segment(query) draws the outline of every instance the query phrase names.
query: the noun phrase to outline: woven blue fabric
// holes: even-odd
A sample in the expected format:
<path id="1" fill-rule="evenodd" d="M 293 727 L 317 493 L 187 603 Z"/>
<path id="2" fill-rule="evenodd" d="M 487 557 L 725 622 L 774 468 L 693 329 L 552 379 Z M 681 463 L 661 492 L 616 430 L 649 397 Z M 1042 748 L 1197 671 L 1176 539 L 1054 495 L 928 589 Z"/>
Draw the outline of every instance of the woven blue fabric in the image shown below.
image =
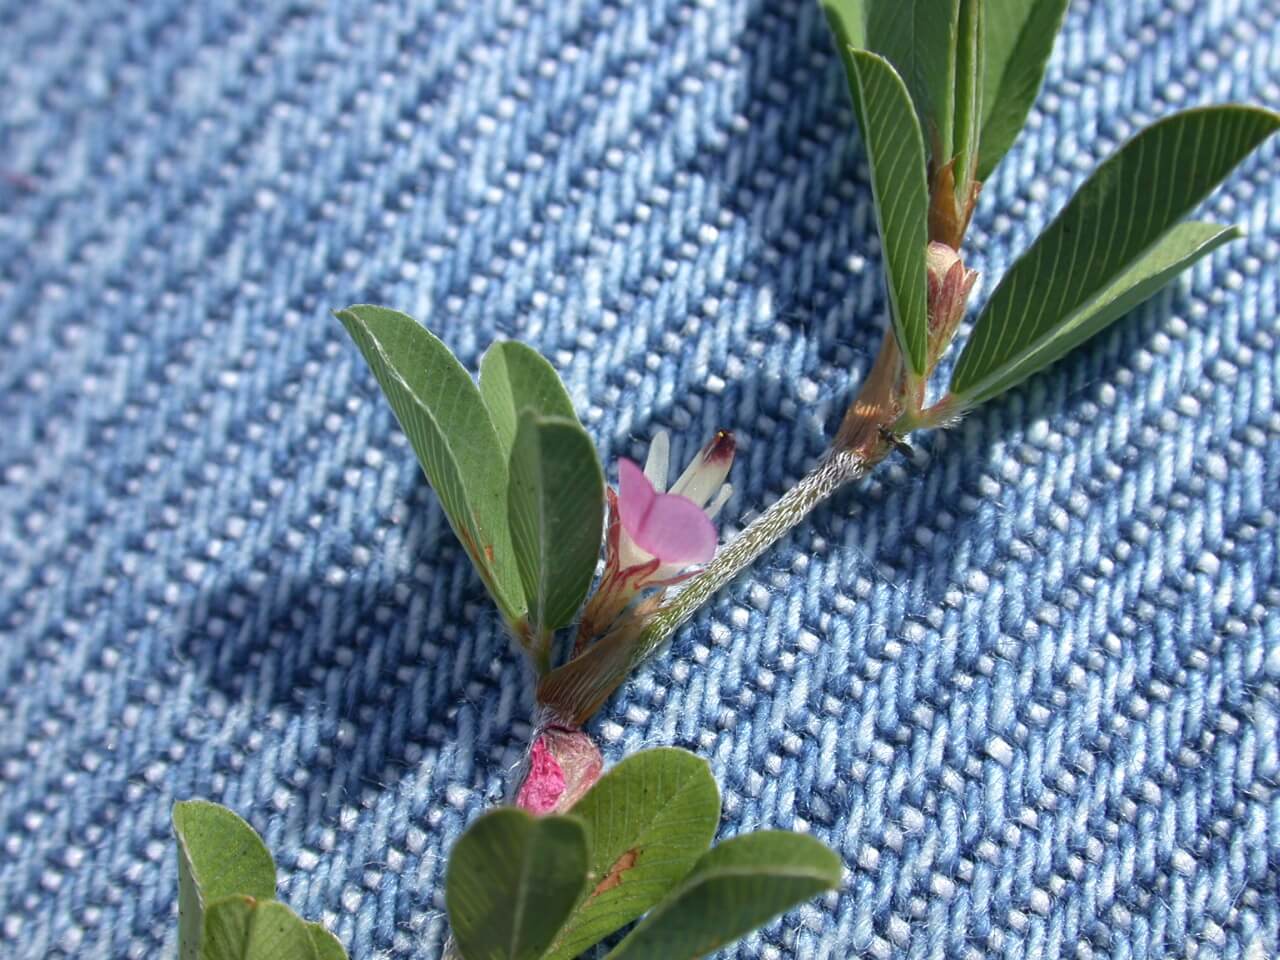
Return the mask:
<path id="1" fill-rule="evenodd" d="M 678 461 L 722 425 L 740 438 L 726 526 L 740 526 L 812 465 L 876 347 L 885 311 L 865 163 L 826 26 L 810 0 L 616 0 L 304 2 L 2 0 L 0 27 L 0 954 L 7 958 L 153 958 L 173 951 L 177 880 L 168 817 L 174 798 L 208 796 L 244 813 L 278 854 L 283 899 L 336 931 L 356 959 L 438 957 L 445 931 L 441 882 L 450 840 L 501 791 L 530 731 L 527 679 L 364 364 L 328 310 L 360 300 L 391 304 L 429 323 L 470 365 L 497 335 L 528 339 L 556 363 L 606 458 L 641 457 L 655 429 L 670 428 Z M 648 744 L 681 744 L 709 758 L 724 790 L 723 836 L 762 826 L 808 830 L 837 848 L 847 867 L 844 887 L 724 952 L 724 957 L 1272 958 L 1280 935 L 1280 350 L 1280 143 L 1273 139 L 1206 205 L 1206 215 L 1250 231 L 1082 351 L 946 434 L 923 438 L 918 466 L 896 459 L 824 508 L 681 632 L 668 652 L 621 690 L 593 725 L 610 761 Z M 1094 165 L 1142 124 L 1187 104 L 1233 100 L 1280 105 L 1280 14 L 1272 0 L 1074 0 L 1028 129 L 985 189 L 969 243 L 986 290 Z"/>

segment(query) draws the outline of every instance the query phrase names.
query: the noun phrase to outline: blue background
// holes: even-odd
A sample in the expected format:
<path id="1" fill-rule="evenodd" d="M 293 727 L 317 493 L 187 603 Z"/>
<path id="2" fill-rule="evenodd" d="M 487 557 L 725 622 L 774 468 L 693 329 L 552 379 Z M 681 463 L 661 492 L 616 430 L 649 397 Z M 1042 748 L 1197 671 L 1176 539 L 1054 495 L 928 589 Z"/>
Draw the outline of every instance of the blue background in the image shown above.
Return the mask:
<path id="1" fill-rule="evenodd" d="M 391 304 L 429 323 L 470 366 L 495 336 L 523 337 L 552 357 L 606 458 L 641 457 L 654 430 L 669 427 L 681 463 L 718 426 L 740 438 L 726 527 L 740 526 L 814 463 L 879 340 L 885 309 L 866 171 L 840 68 L 816 4 L 805 0 L 282 3 L 5 0 L 0 12 L 0 954 L 13 958 L 154 957 L 174 944 L 176 872 L 167 815 L 175 797 L 210 796 L 244 813 L 278 853 L 283 898 L 337 931 L 356 959 L 438 956 L 444 931 L 441 876 L 451 838 L 496 797 L 527 739 L 530 700 L 522 669 L 364 364 L 328 310 L 358 300 Z M 846 885 L 724 953 L 736 957 L 1275 957 L 1280 923 L 1279 325 L 1280 137 L 1253 155 L 1204 210 L 1249 232 L 1077 354 L 946 434 L 922 439 L 919 466 L 896 460 L 824 509 L 715 603 L 607 706 L 593 727 L 611 761 L 646 744 L 681 744 L 711 759 L 724 790 L 723 836 L 764 825 L 809 830 L 841 851 Z M 986 187 L 970 236 L 970 265 L 997 278 L 1099 159 L 1148 121 L 1189 104 L 1230 100 L 1280 105 L 1280 13 L 1270 0 L 1074 1 L 1026 132 Z"/>

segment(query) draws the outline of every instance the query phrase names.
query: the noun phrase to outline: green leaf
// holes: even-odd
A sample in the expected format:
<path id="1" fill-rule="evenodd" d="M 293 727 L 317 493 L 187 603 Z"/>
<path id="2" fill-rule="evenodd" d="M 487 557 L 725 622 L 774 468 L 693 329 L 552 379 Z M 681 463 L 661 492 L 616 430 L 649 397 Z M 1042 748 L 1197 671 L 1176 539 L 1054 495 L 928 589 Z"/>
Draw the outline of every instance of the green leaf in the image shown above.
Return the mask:
<path id="1" fill-rule="evenodd" d="M 1044 365 L 1031 357 L 1061 355 L 1049 343 L 1065 329 L 1072 330 L 1071 346 L 1102 327 L 1089 319 L 1095 313 L 1109 322 L 1119 315 L 1110 304 L 1132 307 L 1134 290 L 1145 296 L 1155 289 L 1149 278 L 1168 279 L 1176 266 L 1194 260 L 1195 245 L 1205 243 L 1202 233 L 1179 234 L 1169 242 L 1183 245 L 1172 249 L 1159 245 L 1167 231 L 1214 188 L 1246 154 L 1280 126 L 1280 115 L 1251 107 L 1227 106 L 1191 110 L 1176 114 L 1147 128 L 1099 167 L 1046 230 L 1006 274 L 983 311 L 953 373 L 950 388 L 960 407 L 971 407 Z M 1157 258 L 1145 270 L 1139 263 L 1149 253 Z M 1133 277 L 1130 287 L 1118 283 L 1125 274 Z"/>
<path id="2" fill-rule="evenodd" d="M 901 79 L 885 59 L 867 51 L 843 47 L 844 56 L 859 125 L 867 149 L 876 212 L 884 253 L 890 310 L 897 339 L 907 367 L 918 377 L 924 374 L 927 361 L 927 301 L 925 257 L 927 238 L 928 193 L 920 129 Z"/>
<path id="3" fill-rule="evenodd" d="M 335 313 L 360 349 L 390 403 L 450 521 L 503 615 L 514 626 L 525 614 L 525 603 L 507 525 L 507 464 L 499 439 L 475 382 L 441 341 L 407 315 L 383 307 L 359 305 Z"/>
<path id="4" fill-rule="evenodd" d="M 1243 235 L 1239 228 L 1199 222 L 1189 222 L 1175 226 L 1100 293 L 1077 311 L 1038 346 L 982 384 L 980 390 L 963 398 L 965 406 L 972 406 L 1005 392 L 1068 353 L 1145 300 L 1176 275 L 1221 245 Z"/>
<path id="5" fill-rule="evenodd" d="M 287 906 L 273 900 L 257 901 L 250 897 L 232 896 L 212 903 L 205 918 L 205 938 L 200 960 L 321 960 L 307 924 L 296 916 Z"/>
<path id="6" fill-rule="evenodd" d="M 969 209 L 978 155 L 982 122 L 984 89 L 983 85 L 984 55 L 983 32 L 984 0 L 961 0 L 958 19 L 955 77 L 955 121 L 953 129 L 954 177 L 957 202 L 962 209 Z"/>
<path id="7" fill-rule="evenodd" d="M 604 494 L 603 473 L 591 439 L 575 419 L 542 417 L 527 411 L 521 415 L 510 462 L 509 521 L 519 571 L 529 606 L 529 621 L 546 634 L 570 623 L 588 591 L 597 565 L 603 536 Z"/>
<path id="8" fill-rule="evenodd" d="M 713 848 L 698 863 L 680 887 L 655 907 L 609 955 L 606 960 L 693 960 L 735 941 L 784 911 L 840 884 L 842 866 L 836 854 L 811 836 L 780 831 L 762 831 L 734 838 Z"/>
<path id="9" fill-rule="evenodd" d="M 479 388 L 504 454 L 509 455 L 515 440 L 520 415 L 525 409 L 547 416 L 576 420 L 573 404 L 556 371 L 542 355 L 525 344 L 514 341 L 503 341 L 492 345 L 481 360 Z"/>
<path id="10" fill-rule="evenodd" d="M 909 91 L 908 108 L 918 112 L 919 122 L 927 133 L 930 147 L 936 165 L 941 166 L 953 156 L 953 128 L 955 109 L 955 55 L 957 40 L 959 0 L 823 0 L 828 19 L 838 39 L 843 55 L 850 47 L 875 53 L 891 64 Z"/>
<path id="11" fill-rule="evenodd" d="M 179 879 L 179 955 L 182 960 L 200 960 L 206 905 L 233 895 L 248 896 L 262 901 L 274 898 L 276 882 L 275 866 L 271 855 L 255 831 L 241 818 L 225 807 L 205 801 L 193 800 L 175 803 L 172 814 L 172 821 L 177 840 Z"/>
<path id="12" fill-rule="evenodd" d="M 581 894 L 588 880 L 588 837 L 582 821 L 570 816 L 535 817 L 515 808 L 499 808 L 480 817 L 455 844 L 446 871 L 446 907 L 456 942 L 465 960 L 535 960 L 548 948 Z"/>
<path id="13" fill-rule="evenodd" d="M 616 765 L 594 785 L 571 812 L 585 822 L 592 840 L 590 867 L 593 885 L 590 893 L 579 903 L 545 960 L 569 960 L 641 915 L 684 878 L 710 844 L 719 821 L 720 803 L 717 787 L 706 761 L 686 751 L 672 748 L 659 748 L 639 752 Z"/>
<path id="14" fill-rule="evenodd" d="M 984 42 L 982 121 L 977 180 L 985 180 L 1014 142 L 1038 93 L 1055 38 L 1061 26 L 1068 0 L 984 0 L 986 7 L 982 15 Z"/>
<path id="15" fill-rule="evenodd" d="M 347 953 L 338 938 L 318 922 L 308 922 L 306 927 L 311 938 L 318 960 L 348 960 Z"/>

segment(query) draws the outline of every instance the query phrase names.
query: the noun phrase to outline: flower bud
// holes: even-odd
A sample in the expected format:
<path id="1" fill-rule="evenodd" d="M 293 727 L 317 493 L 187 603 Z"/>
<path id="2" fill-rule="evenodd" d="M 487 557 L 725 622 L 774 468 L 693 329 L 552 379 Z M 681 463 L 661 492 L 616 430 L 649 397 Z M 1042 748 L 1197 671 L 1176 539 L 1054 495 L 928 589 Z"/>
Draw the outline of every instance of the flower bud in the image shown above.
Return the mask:
<path id="1" fill-rule="evenodd" d="M 950 343 L 964 315 L 968 299 L 978 276 L 978 272 L 966 269 L 959 254 L 947 244 L 934 241 L 929 244 L 927 250 L 928 322 L 928 372 L 932 370 Z"/>
<path id="2" fill-rule="evenodd" d="M 528 772 L 516 795 L 516 805 L 536 815 L 563 813 L 571 809 L 600 777 L 603 766 L 603 758 L 598 748 L 587 734 L 575 728 L 552 725 L 543 729 L 534 740 L 530 754 Z"/>

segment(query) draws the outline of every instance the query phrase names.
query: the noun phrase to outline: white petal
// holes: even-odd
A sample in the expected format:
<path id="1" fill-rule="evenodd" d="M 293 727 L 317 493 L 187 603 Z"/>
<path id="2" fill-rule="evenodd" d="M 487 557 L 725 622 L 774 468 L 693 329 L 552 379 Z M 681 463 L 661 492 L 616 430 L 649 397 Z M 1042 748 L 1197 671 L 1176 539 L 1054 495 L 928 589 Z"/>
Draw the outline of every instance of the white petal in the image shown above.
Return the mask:
<path id="1" fill-rule="evenodd" d="M 634 566 L 650 562 L 654 557 L 633 541 L 624 529 L 620 531 L 618 561 L 619 559 L 619 569 L 624 570 Z"/>
<path id="2" fill-rule="evenodd" d="M 709 498 L 719 490 L 729 472 L 733 460 L 731 448 L 728 456 L 719 455 L 713 458 L 709 455 L 715 449 L 716 441 L 714 439 L 701 449 L 670 490 L 671 493 L 684 496 L 700 506 L 706 504 Z"/>
<path id="3" fill-rule="evenodd" d="M 709 519 L 714 519 L 732 495 L 733 490 L 732 485 L 726 483 L 720 489 L 710 503 L 706 506 L 705 511 Z"/>
<path id="4" fill-rule="evenodd" d="M 669 470 L 669 432 L 663 428 L 655 433 L 650 445 L 644 468 L 644 474 L 657 492 L 665 492 Z"/>

